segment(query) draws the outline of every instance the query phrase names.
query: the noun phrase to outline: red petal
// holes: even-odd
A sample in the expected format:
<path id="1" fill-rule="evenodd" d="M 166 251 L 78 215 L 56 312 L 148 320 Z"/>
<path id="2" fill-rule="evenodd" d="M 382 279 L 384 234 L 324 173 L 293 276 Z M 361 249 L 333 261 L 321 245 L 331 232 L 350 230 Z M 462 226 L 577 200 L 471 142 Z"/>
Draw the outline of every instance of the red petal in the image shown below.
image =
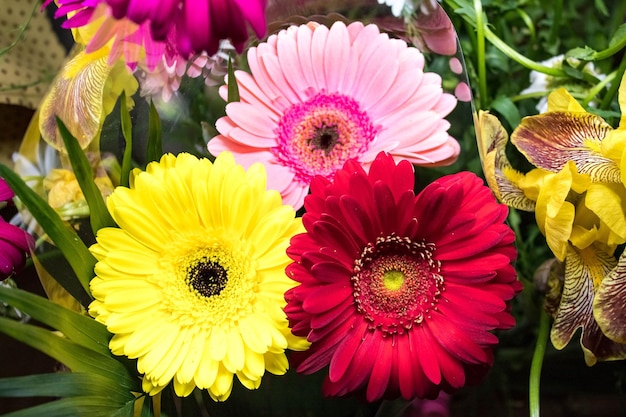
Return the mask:
<path id="1" fill-rule="evenodd" d="M 417 356 L 422 369 L 426 377 L 434 384 L 438 385 L 441 381 L 441 374 L 437 357 L 435 353 L 435 350 L 432 344 L 436 343 L 429 334 L 426 333 L 423 326 L 415 327 L 408 333 L 412 352 L 420 352 Z"/>
<path id="2" fill-rule="evenodd" d="M 427 323 L 427 328 L 431 331 L 433 336 L 439 344 L 457 359 L 469 363 L 483 363 L 487 360 L 487 356 L 482 348 L 476 344 L 473 340 L 468 337 L 463 328 L 454 325 L 438 311 L 432 311 Z"/>
<path id="3" fill-rule="evenodd" d="M 367 326 L 364 320 L 360 320 L 355 328 L 351 329 L 343 340 L 338 346 L 330 362 L 329 373 L 329 377 L 331 381 L 336 382 L 342 378 L 353 361 L 356 353 L 362 343 Z"/>
<path id="4" fill-rule="evenodd" d="M 379 338 L 378 343 L 378 354 L 377 354 L 367 388 L 366 397 L 369 402 L 372 402 L 382 398 L 388 387 L 391 373 L 393 354 L 392 355 L 393 348 L 391 336 L 386 338 Z"/>
<path id="5" fill-rule="evenodd" d="M 343 302 L 347 297 L 351 299 L 353 290 L 351 284 L 348 282 L 337 283 L 339 284 L 326 285 L 312 291 L 307 295 L 303 303 L 303 308 L 307 313 L 314 314 L 323 312 L 335 307 Z"/>

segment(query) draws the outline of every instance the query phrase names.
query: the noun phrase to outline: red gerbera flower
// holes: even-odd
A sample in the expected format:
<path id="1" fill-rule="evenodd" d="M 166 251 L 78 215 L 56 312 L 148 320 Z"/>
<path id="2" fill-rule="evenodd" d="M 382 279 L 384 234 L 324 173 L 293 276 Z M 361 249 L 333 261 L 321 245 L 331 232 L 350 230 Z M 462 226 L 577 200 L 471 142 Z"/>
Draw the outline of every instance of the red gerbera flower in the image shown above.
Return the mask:
<path id="1" fill-rule="evenodd" d="M 331 182 L 320 175 L 313 180 L 310 195 L 306 197 L 303 224 L 308 232 L 292 238 L 288 253 L 294 262 L 287 267 L 287 274 L 301 284 L 286 293 L 286 312 L 294 334 L 307 337 L 312 344 L 308 351 L 294 353 L 291 357 L 298 372 L 309 374 L 329 365 L 329 374 L 323 388 L 325 395 L 337 396 L 364 390 L 368 401 L 389 397 L 435 397 L 440 390 L 450 392 L 482 377 L 493 362 L 492 349 L 498 340 L 491 330 L 511 328 L 514 324 L 508 303 L 521 288 L 512 264 L 516 256 L 513 231 L 504 223 L 508 212 L 507 207 L 498 203 L 479 178 L 467 172 L 446 176 L 428 186 L 415 197 L 413 168 L 407 160 L 395 165 L 391 156 L 380 153 L 368 173 L 354 160 L 348 161 Z"/>

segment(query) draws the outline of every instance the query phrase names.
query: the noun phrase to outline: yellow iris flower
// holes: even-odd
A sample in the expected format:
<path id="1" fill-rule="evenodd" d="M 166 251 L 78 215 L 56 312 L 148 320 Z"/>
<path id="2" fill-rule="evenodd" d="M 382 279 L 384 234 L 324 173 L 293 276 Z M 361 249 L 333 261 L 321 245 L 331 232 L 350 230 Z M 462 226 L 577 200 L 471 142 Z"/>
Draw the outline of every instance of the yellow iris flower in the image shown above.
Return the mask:
<path id="1" fill-rule="evenodd" d="M 505 148 L 510 138 L 495 116 L 482 112 L 478 116 L 478 137 L 479 149 L 487 182 L 501 202 L 517 209 L 534 212 L 539 229 L 545 235 L 547 244 L 557 259 L 564 264 L 564 282 L 559 307 L 555 312 L 551 335 L 552 344 L 558 349 L 565 348 L 578 328 L 582 327 L 581 343 L 587 364 L 592 365 L 598 360 L 626 359 L 626 328 L 624 321 L 626 310 L 626 257 L 620 256 L 618 260 L 614 254 L 619 245 L 626 243 L 626 83 L 623 79 L 618 97 L 622 115 L 619 126 L 616 130 L 601 117 L 588 112 L 563 88 L 556 90 L 549 96 L 547 113 L 524 118 L 511 135 L 511 141 L 535 168 L 525 173 L 516 170 L 506 157 Z"/>
<path id="2" fill-rule="evenodd" d="M 133 101 L 129 98 L 137 91 L 138 83 L 120 53 L 115 60 L 111 60 L 113 40 L 101 45 L 99 49 L 87 53 L 86 47 L 97 32 L 97 27 L 105 23 L 105 19 L 94 19 L 91 23 L 72 31 L 76 44 L 69 59 L 53 82 L 40 107 L 39 126 L 43 139 L 56 149 L 62 152 L 64 148 L 62 140 L 57 130 L 56 117 L 60 118 L 73 136 L 77 138 L 82 148 L 86 149 L 91 145 L 90 149 L 97 150 L 100 131 L 106 117 L 113 109 L 123 90 L 126 94 L 127 104 L 132 109 Z"/>

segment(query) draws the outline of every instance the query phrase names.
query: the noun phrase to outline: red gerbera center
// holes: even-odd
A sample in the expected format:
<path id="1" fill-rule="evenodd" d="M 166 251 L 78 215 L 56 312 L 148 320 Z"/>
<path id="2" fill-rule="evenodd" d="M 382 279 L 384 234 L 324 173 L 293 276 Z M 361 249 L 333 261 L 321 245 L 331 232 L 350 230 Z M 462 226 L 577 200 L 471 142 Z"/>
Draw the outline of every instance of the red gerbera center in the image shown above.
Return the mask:
<path id="1" fill-rule="evenodd" d="M 416 324 L 420 324 L 431 309 L 435 308 L 444 287 L 443 278 L 440 274 L 440 262 L 433 260 L 434 245 L 423 242 L 413 242 L 409 238 L 393 235 L 378 238 L 374 244 L 368 244 L 355 264 L 352 282 L 357 309 L 370 322 L 370 328 L 380 330 L 385 334 L 401 334 Z"/>

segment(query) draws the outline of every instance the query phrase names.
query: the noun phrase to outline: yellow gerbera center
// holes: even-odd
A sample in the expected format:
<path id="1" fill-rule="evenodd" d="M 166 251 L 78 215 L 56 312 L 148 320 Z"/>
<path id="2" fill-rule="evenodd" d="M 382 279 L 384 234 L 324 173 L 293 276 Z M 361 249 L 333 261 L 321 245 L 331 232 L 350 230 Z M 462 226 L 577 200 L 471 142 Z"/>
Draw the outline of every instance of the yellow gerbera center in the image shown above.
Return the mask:
<path id="1" fill-rule="evenodd" d="M 166 307 L 169 313 L 190 324 L 201 321 L 203 327 L 222 326 L 229 323 L 233 326 L 238 318 L 249 315 L 257 283 L 257 279 L 253 261 L 247 246 L 239 241 L 233 241 L 215 232 L 209 236 L 202 234 L 183 235 L 174 239 L 163 251 L 160 264 L 162 273 L 155 277 L 168 290 L 169 296 L 166 302 Z"/>
<path id="2" fill-rule="evenodd" d="M 394 269 L 387 271 L 383 274 L 383 283 L 386 289 L 392 291 L 396 291 L 401 288 L 405 280 L 405 274 L 401 271 Z"/>

